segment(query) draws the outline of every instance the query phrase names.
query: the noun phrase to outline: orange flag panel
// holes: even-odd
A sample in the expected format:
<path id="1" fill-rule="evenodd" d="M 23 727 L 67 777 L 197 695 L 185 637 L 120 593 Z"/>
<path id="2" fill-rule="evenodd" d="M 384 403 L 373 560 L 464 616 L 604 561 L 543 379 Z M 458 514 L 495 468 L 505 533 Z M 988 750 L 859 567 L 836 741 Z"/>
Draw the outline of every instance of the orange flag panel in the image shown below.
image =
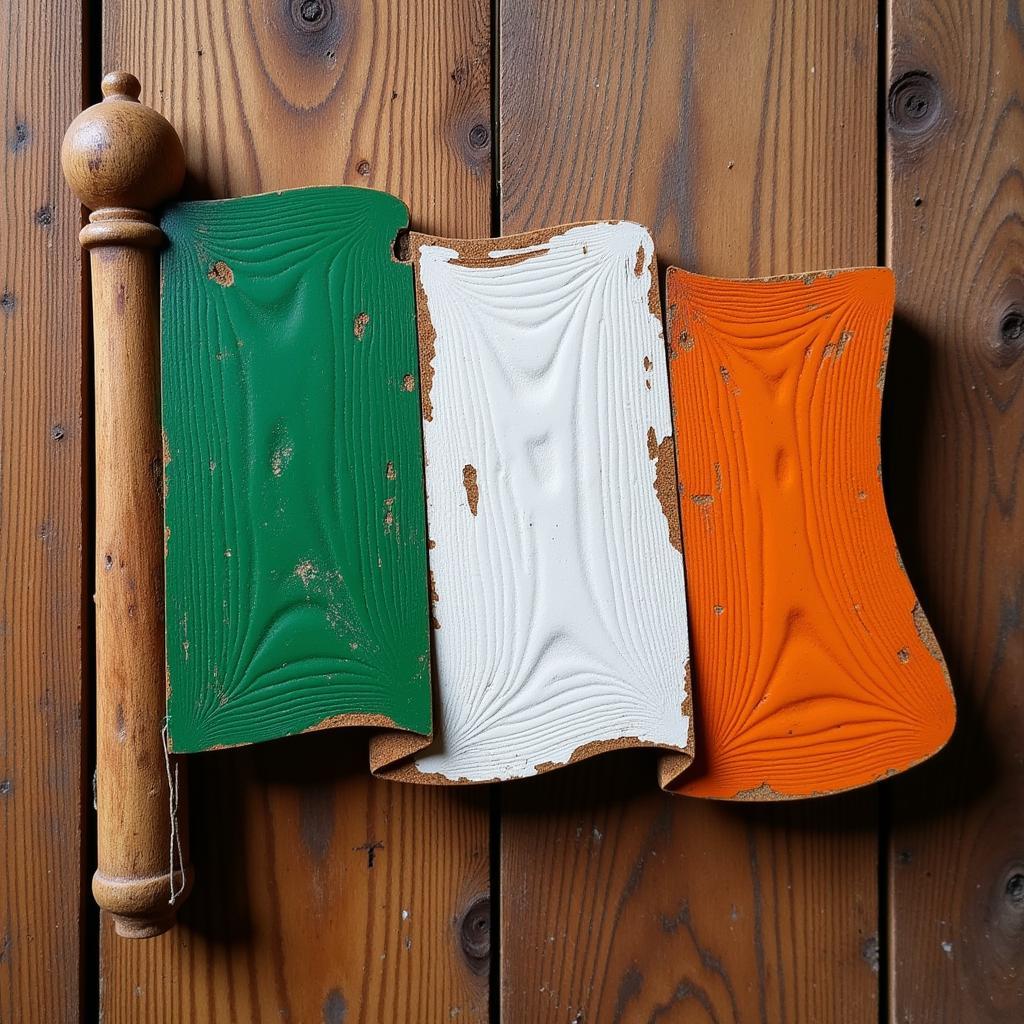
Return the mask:
<path id="1" fill-rule="evenodd" d="M 884 506 L 878 439 L 885 365 L 894 294 L 891 271 L 863 269 L 764 281 L 727 281 L 669 269 L 667 283 L 669 362 L 689 597 L 689 615 L 694 672 L 697 761 L 676 788 L 690 795 L 742 799 L 799 797 L 849 789 L 908 768 L 941 748 L 952 731 L 956 712 L 942 655 L 903 570 Z"/>

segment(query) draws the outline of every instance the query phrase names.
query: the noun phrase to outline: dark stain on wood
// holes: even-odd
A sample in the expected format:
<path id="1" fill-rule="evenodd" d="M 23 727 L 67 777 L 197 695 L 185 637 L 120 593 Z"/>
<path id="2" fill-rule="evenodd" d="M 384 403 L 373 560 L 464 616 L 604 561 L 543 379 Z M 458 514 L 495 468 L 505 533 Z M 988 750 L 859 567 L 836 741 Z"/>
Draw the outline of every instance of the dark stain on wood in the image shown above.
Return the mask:
<path id="1" fill-rule="evenodd" d="M 662 931 L 671 936 L 680 930 L 684 931 L 697 954 L 700 963 L 703 969 L 715 975 L 728 994 L 732 1020 L 741 1020 L 741 1013 L 729 975 L 720 957 L 710 948 L 703 946 L 694 923 L 689 904 L 684 900 L 675 914 L 670 917 L 662 914 L 660 921 Z M 705 1009 L 710 1010 L 709 1004 Z"/>
<path id="2" fill-rule="evenodd" d="M 878 973 L 880 969 L 880 949 L 878 935 L 871 935 L 865 938 L 861 946 L 861 958 L 874 973 Z"/>
<path id="3" fill-rule="evenodd" d="M 634 964 L 630 964 L 623 976 L 618 987 L 612 1020 L 614 1024 L 620 1024 L 627 1019 L 625 1015 L 628 1006 L 641 995 L 644 983 L 644 977 L 640 969 Z"/>
<path id="4" fill-rule="evenodd" d="M 384 850 L 385 844 L 378 840 L 372 839 L 353 848 L 356 851 L 365 851 L 367 855 L 367 869 L 373 869 L 375 865 L 377 851 Z"/>
<path id="5" fill-rule="evenodd" d="M 299 796 L 299 831 L 304 848 L 314 864 L 320 864 L 324 862 L 329 853 L 335 830 L 335 807 L 333 786 L 309 784 L 304 786 Z"/>
<path id="6" fill-rule="evenodd" d="M 323 1004 L 322 1013 L 323 1024 L 345 1024 L 348 1010 L 347 1003 L 342 992 L 339 988 L 333 988 L 328 992 Z"/>
<path id="7" fill-rule="evenodd" d="M 28 145 L 31 138 L 31 134 L 28 125 L 21 121 L 17 121 L 9 135 L 8 144 L 8 149 L 13 154 L 20 154 Z"/>

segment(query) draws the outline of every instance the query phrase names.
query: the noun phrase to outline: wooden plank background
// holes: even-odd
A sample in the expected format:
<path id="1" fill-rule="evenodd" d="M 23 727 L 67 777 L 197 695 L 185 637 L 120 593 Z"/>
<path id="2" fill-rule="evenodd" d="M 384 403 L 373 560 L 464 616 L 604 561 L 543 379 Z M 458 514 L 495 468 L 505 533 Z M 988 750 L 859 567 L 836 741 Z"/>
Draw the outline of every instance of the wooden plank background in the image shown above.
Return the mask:
<path id="1" fill-rule="evenodd" d="M 945 752 L 892 786 L 888 863 L 892 968 L 892 1012 L 895 1020 L 1012 1021 L 1024 1019 L 1024 434 L 1024 29 L 1018 7 L 981 0 L 947 6 L 895 0 L 889 21 L 889 132 L 887 254 L 897 274 L 898 298 L 886 395 L 887 481 L 905 562 L 946 654 L 958 698 L 959 726 Z"/>
<path id="2" fill-rule="evenodd" d="M 755 276 L 874 263 L 877 240 L 875 8 L 864 1 L 840 5 L 823 0 L 761 19 L 754 31 L 747 5 L 632 3 L 590 17 L 588 2 L 536 6 L 524 0 L 506 0 L 502 7 L 500 70 L 501 211 L 504 230 L 523 230 L 531 224 L 623 215 L 651 225 L 661 261 L 716 275 Z M 878 940 L 876 795 L 873 791 L 820 802 L 757 809 L 670 797 L 655 790 L 650 763 L 608 759 L 551 777 L 508 786 L 502 793 L 502 1002 L 505 1019 L 529 1021 L 678 1019 L 865 1022 L 877 1019 L 878 974 L 864 951 Z"/>
<path id="3" fill-rule="evenodd" d="M 180 928 L 152 943 L 125 944 L 104 930 L 99 964 L 104 1021 L 319 1021 L 484 1020 L 488 1009 L 487 975 L 464 949 L 463 931 L 489 899 L 489 794 L 390 784 L 369 778 L 365 737 L 319 733 L 292 741 L 190 758 L 191 828 L 197 883 Z M 384 188 L 402 197 L 429 231 L 470 235 L 490 230 L 490 151 L 471 145 L 471 132 L 490 118 L 489 9 L 474 0 L 411 6 L 401 1 L 350 8 L 326 1 L 237 5 L 211 0 L 190 5 L 187 16 L 171 4 L 106 3 L 103 12 L 104 66 L 140 69 L 144 98 L 174 122 L 186 147 L 192 197 L 215 197 L 340 182 Z"/>
<path id="4" fill-rule="evenodd" d="M 97 965 L 89 959 L 83 884 L 85 864 L 94 853 L 83 845 L 86 800 L 91 801 L 88 736 L 86 566 L 91 563 L 88 517 L 89 380 L 83 318 L 84 282 L 78 239 L 81 209 L 65 186 L 58 159 L 63 130 L 85 102 L 81 4 L 73 0 L 46 7 L 19 0 L 0 7 L 0 72 L 3 151 L 0 157 L 0 566 L 0 1021 L 76 1021 L 87 1014 Z"/>
<path id="5" fill-rule="evenodd" d="M 0 1024 L 77 1021 L 508 1022 L 1019 1022 L 1024 1014 L 1024 24 L 1016 4 L 981 0 L 637 2 L 502 0 L 252 0 L 246 3 L 89 0 L 46 7 L 14 0 L 0 14 L 4 150 L 0 278 Z M 781 806 L 739 807 L 664 797 L 654 790 L 652 761 L 624 753 L 496 790 L 436 790 L 368 780 L 364 738 L 326 734 L 192 759 L 192 834 L 198 882 L 178 929 L 154 942 L 123 943 L 91 913 L 90 548 L 89 366 L 81 313 L 87 293 L 75 236 L 80 216 L 60 177 L 56 150 L 64 127 L 114 66 L 138 72 L 145 100 L 167 113 L 186 142 L 193 198 L 343 181 L 388 189 L 405 199 L 417 229 L 460 236 L 514 231 L 586 217 L 633 217 L 651 226 L 662 263 L 736 277 L 889 261 L 899 281 L 883 432 L 887 497 L 908 570 L 950 662 L 961 718 L 949 750 L 904 778 L 848 797 Z"/>

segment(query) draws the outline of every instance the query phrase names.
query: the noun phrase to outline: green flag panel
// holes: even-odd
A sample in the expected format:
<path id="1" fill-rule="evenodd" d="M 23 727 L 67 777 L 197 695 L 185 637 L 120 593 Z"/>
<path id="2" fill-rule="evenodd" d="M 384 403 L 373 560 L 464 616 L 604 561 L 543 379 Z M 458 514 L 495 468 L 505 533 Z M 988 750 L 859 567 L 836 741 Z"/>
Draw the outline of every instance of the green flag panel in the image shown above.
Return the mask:
<path id="1" fill-rule="evenodd" d="M 329 725 L 370 724 L 429 734 L 431 724 L 429 625 L 423 471 L 415 308 L 411 266 L 394 260 L 393 239 L 407 223 L 407 208 L 393 196 L 364 189 L 336 187 L 177 205 L 162 220 L 169 245 L 163 256 L 161 297 L 169 739 L 178 753 L 260 741 Z"/>

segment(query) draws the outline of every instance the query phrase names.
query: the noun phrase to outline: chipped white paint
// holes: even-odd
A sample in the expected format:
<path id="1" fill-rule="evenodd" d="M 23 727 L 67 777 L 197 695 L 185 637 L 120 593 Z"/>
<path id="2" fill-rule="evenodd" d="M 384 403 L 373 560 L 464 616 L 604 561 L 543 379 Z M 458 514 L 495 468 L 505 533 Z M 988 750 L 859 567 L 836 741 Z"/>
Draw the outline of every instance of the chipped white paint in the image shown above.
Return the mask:
<path id="1" fill-rule="evenodd" d="M 424 423 L 431 567 L 436 599 L 434 643 L 439 708 L 433 745 L 415 762 L 420 771 L 458 780 L 505 779 L 533 775 L 541 765 L 566 763 L 583 744 L 631 739 L 675 749 L 687 747 L 689 721 L 683 710 L 688 652 L 682 554 L 670 542 L 669 527 L 654 486 L 656 467 L 649 451 L 649 430 L 659 442 L 672 432 L 661 322 L 649 307 L 653 242 L 638 224 L 577 225 L 539 245 L 490 252 L 494 265 L 458 265 L 459 252 L 441 245 L 421 245 L 419 275 L 436 338 L 430 403 L 432 414 Z"/>

